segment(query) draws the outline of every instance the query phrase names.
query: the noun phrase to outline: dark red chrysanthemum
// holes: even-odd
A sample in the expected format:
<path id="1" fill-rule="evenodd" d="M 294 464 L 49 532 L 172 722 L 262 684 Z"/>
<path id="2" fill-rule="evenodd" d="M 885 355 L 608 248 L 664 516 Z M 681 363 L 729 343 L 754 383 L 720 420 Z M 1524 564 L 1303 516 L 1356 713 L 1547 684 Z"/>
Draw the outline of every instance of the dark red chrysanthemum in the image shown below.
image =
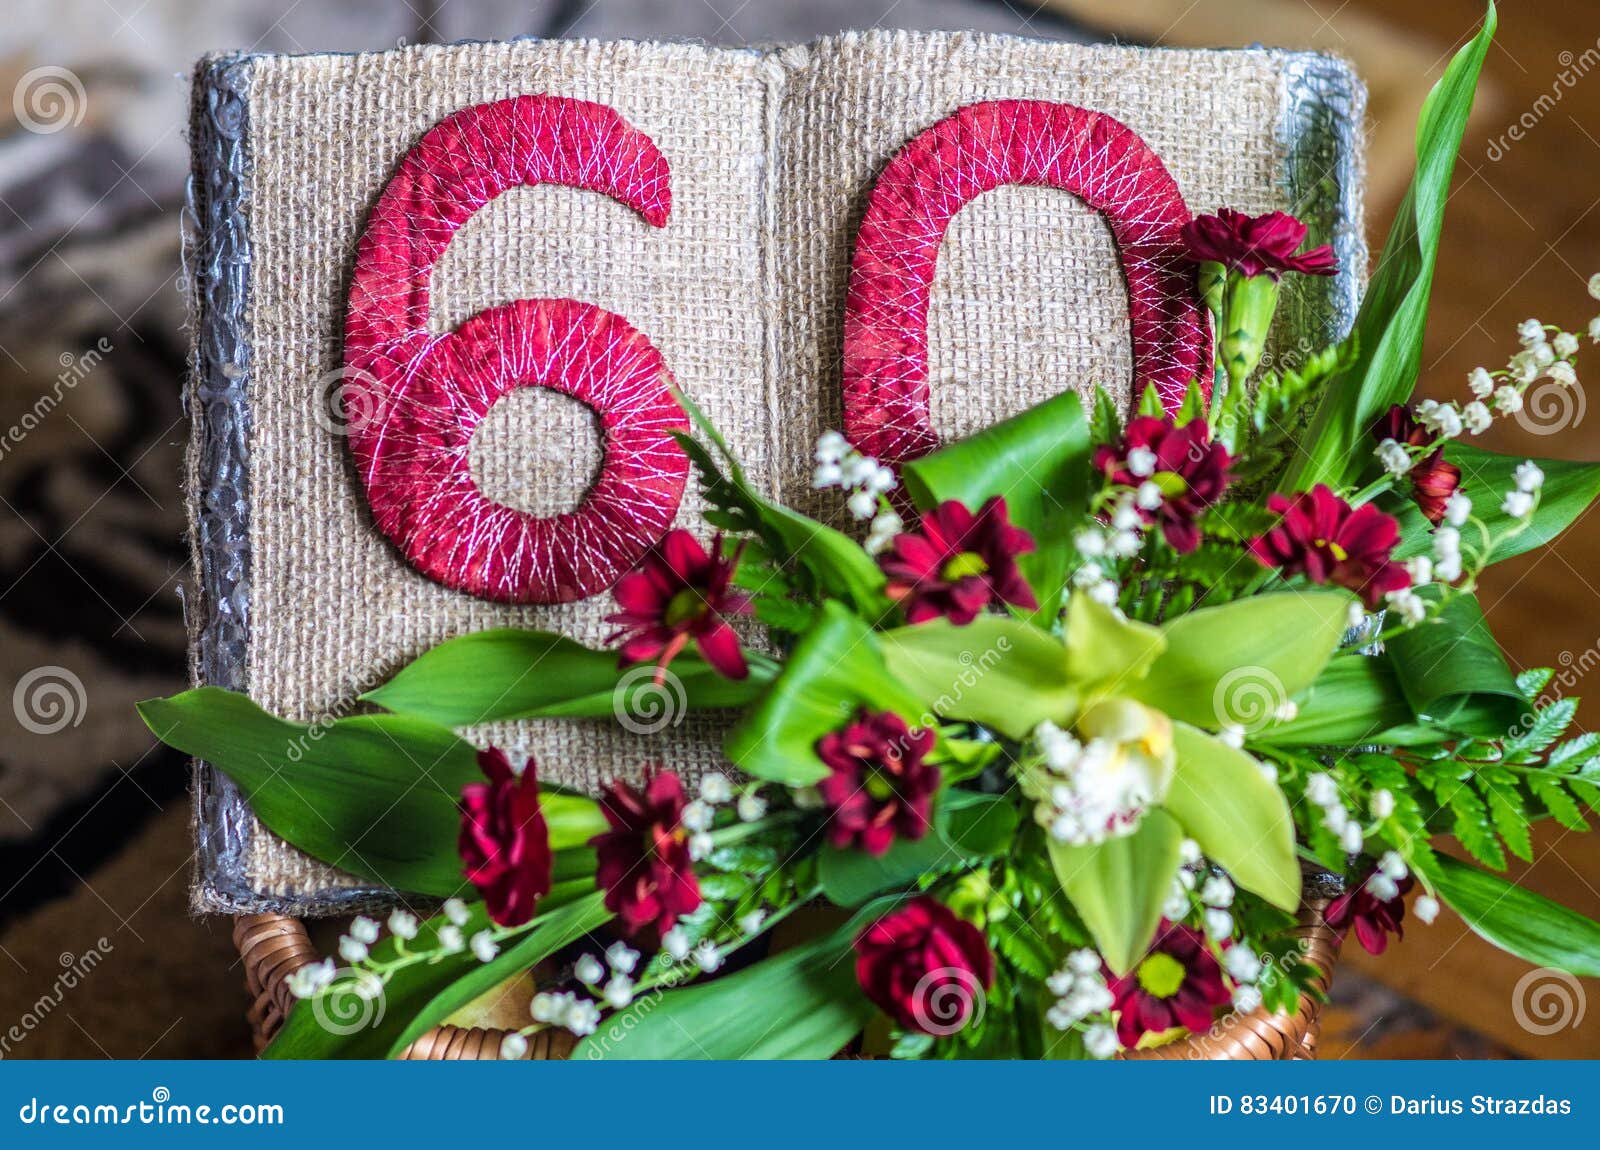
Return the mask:
<path id="1" fill-rule="evenodd" d="M 981 931 L 932 897 L 920 895 L 866 927 L 855 940 L 857 979 L 866 997 L 906 1029 L 943 1036 L 959 1031 L 978 1008 L 994 976 L 994 962 Z"/>
<path id="2" fill-rule="evenodd" d="M 1281 568 L 1286 575 L 1303 573 L 1315 583 L 1334 583 L 1360 595 L 1369 609 L 1376 609 L 1385 594 L 1410 586 L 1410 578 L 1403 565 L 1394 561 L 1391 554 L 1399 539 L 1399 526 L 1395 519 L 1369 503 L 1355 509 L 1321 483 L 1308 492 L 1300 492 L 1289 498 L 1277 493 L 1268 498 L 1268 509 L 1283 515 L 1277 527 L 1250 542 L 1251 551 L 1264 566 Z"/>
<path id="3" fill-rule="evenodd" d="M 987 605 L 1003 603 L 1030 609 L 1038 607 L 1035 595 L 1016 565 L 1016 556 L 1036 550 L 1032 535 L 1010 523 L 1005 498 L 997 496 L 988 500 L 975 516 L 960 501 L 950 500 L 920 515 L 920 533 L 902 533 L 895 538 L 892 549 L 879 560 L 888 577 L 887 592 L 904 606 L 908 622 L 917 623 L 943 616 L 960 626 L 971 622 Z"/>
<path id="4" fill-rule="evenodd" d="M 688 844 L 688 833 L 681 820 L 686 798 L 681 779 L 671 771 L 659 771 L 648 777 L 642 791 L 618 780 L 606 785 L 600 800 L 601 811 L 612 829 L 590 840 L 597 853 L 597 886 L 605 891 L 604 906 L 618 916 L 625 931 L 632 934 L 651 924 L 664 933 L 682 916 L 698 908 L 701 898 Z"/>
<path id="5" fill-rule="evenodd" d="M 1229 470 L 1233 460 L 1226 448 L 1212 441 L 1207 422 L 1197 418 L 1178 428 L 1171 417 L 1138 416 L 1131 420 L 1118 444 L 1098 446 L 1093 458 L 1094 466 L 1115 483 L 1136 488 L 1147 480 L 1156 483 L 1163 493 L 1162 503 L 1155 511 L 1141 510 L 1146 522 L 1160 522 L 1165 539 L 1175 551 L 1186 554 L 1196 550 L 1202 538 L 1197 522 L 1199 515 L 1219 501 L 1233 478 Z M 1129 455 L 1139 448 L 1154 454 L 1154 466 L 1140 475 L 1129 467 Z"/>
<path id="6" fill-rule="evenodd" d="M 467 879 L 480 891 L 491 919 L 502 926 L 517 926 L 530 921 L 539 900 L 551 887 L 552 857 L 547 826 L 540 803 L 534 759 L 528 758 L 520 776 L 513 771 L 510 761 L 500 749 L 492 748 L 478 752 L 477 763 L 489 781 L 465 785 L 460 802 L 461 819 L 458 846 Z"/>
<path id="7" fill-rule="evenodd" d="M 1159 1034 L 1179 1026 L 1198 1033 L 1209 1029 L 1218 1007 L 1231 1003 L 1231 994 L 1224 982 L 1220 966 L 1199 930 L 1162 921 L 1154 947 L 1129 973 L 1121 977 L 1107 976 L 1114 1002 L 1113 1009 L 1119 1012 L 1116 1026 L 1119 1040 L 1125 1048 L 1134 1048 L 1144 1034 Z"/>
<path id="8" fill-rule="evenodd" d="M 736 633 L 727 618 L 750 611 L 749 599 L 730 587 L 738 557 L 724 558 L 720 533 L 714 540 L 709 554 L 687 530 L 672 530 L 638 567 L 618 581 L 612 593 L 621 610 L 606 619 L 623 629 L 608 638 L 608 642 L 621 642 L 620 657 L 623 664 L 656 661 L 663 670 L 692 639 L 702 656 L 719 674 L 732 679 L 745 679 L 749 670 Z"/>
<path id="9" fill-rule="evenodd" d="M 1414 880 L 1408 875 L 1395 883 L 1397 892 L 1393 898 L 1381 900 L 1370 891 L 1366 878 L 1354 888 L 1345 892 L 1328 905 L 1324 913 L 1325 922 L 1343 938 L 1353 925 L 1360 945 L 1369 953 L 1377 956 L 1386 950 L 1389 933 L 1403 939 L 1404 898 L 1414 885 Z"/>
<path id="10" fill-rule="evenodd" d="M 1458 467 L 1446 461 L 1441 448 L 1415 462 L 1408 474 L 1413 499 L 1428 520 L 1436 525 L 1443 521 L 1446 505 L 1459 486 L 1462 473 Z M 1396 404 L 1372 426 L 1371 433 L 1376 440 L 1392 439 L 1398 443 L 1416 447 L 1428 445 L 1434 439 L 1406 406 Z"/>
<path id="11" fill-rule="evenodd" d="M 932 799 L 941 782 L 941 769 L 924 761 L 936 738 L 930 728 L 911 730 L 900 716 L 891 712 L 872 713 L 862 710 L 846 728 L 823 736 L 816 744 L 817 754 L 833 772 L 817 786 L 829 811 L 829 839 L 838 848 L 854 844 L 873 856 L 884 854 L 897 837 L 920 840 L 929 828 Z"/>
<path id="12" fill-rule="evenodd" d="M 1224 207 L 1216 215 L 1199 215 L 1182 227 L 1182 237 L 1190 257 L 1199 262 L 1218 262 L 1249 277 L 1267 274 L 1277 279 L 1285 270 L 1314 275 L 1334 275 L 1339 267 L 1331 246 L 1324 245 L 1296 255 L 1307 234 L 1307 227 L 1292 215 L 1277 211 L 1255 217 Z"/>

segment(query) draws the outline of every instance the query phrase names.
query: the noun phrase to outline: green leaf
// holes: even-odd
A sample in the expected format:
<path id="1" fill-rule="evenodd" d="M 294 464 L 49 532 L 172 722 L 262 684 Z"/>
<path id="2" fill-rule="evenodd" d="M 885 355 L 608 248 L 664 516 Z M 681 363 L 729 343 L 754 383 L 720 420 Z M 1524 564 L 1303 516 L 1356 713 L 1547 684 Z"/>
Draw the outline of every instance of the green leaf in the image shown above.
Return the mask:
<path id="1" fill-rule="evenodd" d="M 1359 351 L 1353 364 L 1330 383 L 1279 489 L 1287 491 L 1305 490 L 1320 482 L 1337 488 L 1346 484 L 1371 457 L 1361 446 L 1372 423 L 1392 404 L 1408 400 L 1419 373 L 1428 305 L 1452 174 L 1481 71 L 1496 25 L 1496 11 L 1491 3 L 1479 34 L 1458 52 L 1423 104 L 1416 139 L 1417 166 L 1353 328 Z"/>
<path id="2" fill-rule="evenodd" d="M 931 721 L 917 697 L 888 671 L 878 639 L 861 619 L 836 602 L 825 602 L 816 625 L 800 639 L 775 684 L 727 736 L 724 748 L 731 762 L 752 776 L 800 787 L 821 781 L 829 772 L 814 751 L 820 737 L 845 725 L 859 708 L 894 712 L 913 725 Z"/>
<path id="3" fill-rule="evenodd" d="M 1538 966 L 1555 968 L 1582 977 L 1600 977 L 1600 924 L 1498 876 L 1442 855 L 1438 857 L 1429 876 L 1441 898 L 1457 912 L 1474 932 L 1498 947 Z"/>
<path id="4" fill-rule="evenodd" d="M 1387 642 L 1388 657 L 1413 711 L 1421 718 L 1458 733 L 1493 737 L 1503 734 L 1517 722 L 1525 705 L 1521 691 L 1485 621 L 1475 595 L 1463 594 L 1455 596 L 1433 620 L 1398 634 Z"/>
<path id="5" fill-rule="evenodd" d="M 838 906 L 857 906 L 879 892 L 906 885 L 924 874 L 934 874 L 978 857 L 999 853 L 1009 846 L 1018 821 L 1015 807 L 1000 797 L 948 790 L 940 796 L 934 827 L 921 840 L 899 840 L 883 855 L 876 858 L 858 849 L 824 846 L 819 855 L 819 878 L 825 895 Z"/>
<path id="6" fill-rule="evenodd" d="M 457 805 L 463 785 L 482 780 L 474 748 L 445 728 L 407 715 L 357 716 L 311 727 L 271 716 L 242 694 L 207 687 L 137 705 L 142 718 L 161 741 L 218 767 L 241 787 L 257 816 L 273 833 L 318 859 L 397 890 L 440 896 L 456 895 L 465 885 L 455 845 L 460 819 Z M 607 827 L 593 799 L 547 792 L 541 799 L 555 850 L 578 846 Z"/>
<path id="7" fill-rule="evenodd" d="M 1156 809 L 1148 810 L 1134 833 L 1090 846 L 1072 846 L 1049 838 L 1048 847 L 1054 871 L 1110 968 L 1118 975 L 1125 974 L 1144 956 L 1153 938 L 1178 868 L 1182 833 L 1177 822 L 1163 811 Z"/>
<path id="8" fill-rule="evenodd" d="M 1488 561 L 1493 564 L 1546 545 L 1577 520 L 1600 495 L 1600 464 L 1549 459 L 1535 459 L 1546 478 L 1540 491 L 1538 505 L 1527 528 L 1497 544 Z M 1465 442 L 1453 441 L 1445 445 L 1445 458 L 1462 469 L 1461 489 L 1473 502 L 1473 516 L 1483 520 L 1494 535 L 1501 535 L 1518 523 L 1500 509 L 1506 493 L 1515 487 L 1514 471 L 1528 456 L 1498 454 Z M 1470 547 L 1474 537 L 1470 532 L 1463 537 Z"/>
<path id="9" fill-rule="evenodd" d="M 1301 874 L 1296 855 L 1292 815 L 1282 790 L 1264 776 L 1257 761 L 1250 755 L 1181 722 L 1173 724 L 1177 766 L 1163 806 L 1212 859 L 1228 871 L 1236 884 L 1288 912 L 1297 909 L 1300 900 Z"/>
<path id="10" fill-rule="evenodd" d="M 1103 385 L 1096 385 L 1092 414 L 1090 418 L 1090 433 L 1092 441 L 1095 445 L 1108 445 L 1116 443 L 1122 435 L 1122 421 L 1119 408 Z"/>
<path id="11" fill-rule="evenodd" d="M 1143 677 L 1165 649 L 1166 639 L 1157 627 L 1131 620 L 1079 591 L 1070 596 L 1066 613 L 1064 635 L 1068 672 L 1072 682 L 1081 687 L 1092 687 L 1104 694 L 1127 694 L 1137 680 Z"/>
<path id="12" fill-rule="evenodd" d="M 1309 591 L 1259 595 L 1181 615 L 1161 628 L 1166 647 L 1143 679 L 1128 686 L 1127 693 L 1183 721 L 1214 730 L 1226 722 L 1252 729 L 1270 724 L 1273 710 L 1312 685 L 1338 646 L 1345 629 L 1351 597 L 1340 591 Z"/>
<path id="13" fill-rule="evenodd" d="M 955 499 L 975 511 L 992 496 L 1005 497 L 1010 522 L 1030 532 L 1038 549 L 1018 557 L 1018 567 L 1034 592 L 1039 605 L 1034 617 L 1048 623 L 1056 618 L 1066 577 L 1075 554 L 1071 541 L 1073 527 L 1086 516 L 1092 442 L 1080 399 L 1071 390 L 1046 400 L 1014 416 L 903 466 L 902 471 L 907 490 L 919 510 Z"/>
<path id="14" fill-rule="evenodd" d="M 1024 739 L 1042 720 L 1067 720 L 1075 710 L 1079 696 L 1069 681 L 1066 653 L 1058 640 L 1026 622 L 1000 616 L 985 616 L 959 627 L 942 618 L 878 634 L 885 663 L 893 676 L 918 696 L 927 712 L 946 718 L 981 723 L 1015 739 Z"/>
<path id="15" fill-rule="evenodd" d="M 1412 723 L 1415 717 L 1401 689 L 1396 673 L 1386 658 L 1345 653 L 1330 660 L 1310 687 L 1293 720 L 1273 725 L 1251 736 L 1256 742 L 1277 747 L 1318 746 L 1355 746 L 1370 743 L 1412 745 L 1409 741 L 1395 742 L 1392 731 Z"/>
<path id="16" fill-rule="evenodd" d="M 510 628 L 481 631 L 450 640 L 429 650 L 363 699 L 393 711 L 417 716 L 451 728 L 488 722 L 540 718 L 612 718 L 627 715 L 656 716 L 663 702 L 682 711 L 747 706 L 776 677 L 777 663 L 765 656 L 747 651 L 751 675 L 739 682 L 721 677 L 697 656 L 686 654 L 674 659 L 663 687 L 654 687 L 650 669 L 620 668 L 615 651 L 595 651 L 563 636 L 538 631 Z"/>
<path id="17" fill-rule="evenodd" d="M 1456 781 L 1441 797 L 1454 815 L 1452 833 L 1457 840 L 1477 860 L 1497 869 L 1504 869 L 1506 862 L 1503 850 L 1496 835 L 1485 803 L 1472 788 L 1469 775 L 1467 779 Z"/>
<path id="18" fill-rule="evenodd" d="M 714 981 L 643 998 L 607 1019 L 596 1033 L 580 1042 L 571 1059 L 624 1060 L 825 1059 L 837 1052 L 874 1016 L 875 1009 L 861 993 L 847 952 L 860 929 L 891 906 L 894 900 L 879 900 L 863 910 L 843 929 Z"/>

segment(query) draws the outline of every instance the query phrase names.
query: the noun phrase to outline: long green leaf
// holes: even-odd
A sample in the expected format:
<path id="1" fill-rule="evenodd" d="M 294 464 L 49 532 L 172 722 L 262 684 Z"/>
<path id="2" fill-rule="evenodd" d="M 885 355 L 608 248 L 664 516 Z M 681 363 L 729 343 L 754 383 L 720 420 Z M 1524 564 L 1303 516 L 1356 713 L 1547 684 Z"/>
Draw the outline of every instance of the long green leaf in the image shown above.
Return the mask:
<path id="1" fill-rule="evenodd" d="M 825 846 L 820 853 L 818 875 L 824 894 L 837 905 L 853 908 L 880 892 L 907 884 L 924 874 L 936 873 L 960 861 L 997 853 L 1009 846 L 1017 824 L 1016 808 L 1001 797 L 949 790 L 941 796 L 934 826 L 921 840 L 899 840 L 883 856 L 875 858 L 857 849 Z"/>
<path id="2" fill-rule="evenodd" d="M 1366 743 L 1393 742 L 1392 731 L 1414 723 L 1415 716 L 1403 693 L 1397 675 L 1386 657 L 1345 654 L 1331 660 L 1314 681 L 1292 721 L 1272 725 L 1252 737 L 1263 744 L 1281 747 L 1323 746 L 1356 746 Z M 1438 742 L 1437 735 L 1428 742 Z"/>
<path id="3" fill-rule="evenodd" d="M 1023 738 L 1043 720 L 1069 721 L 1077 706 L 1077 693 L 1069 681 L 1066 654 L 1060 642 L 1027 622 L 993 615 L 959 628 L 942 619 L 887 631 L 877 635 L 889 671 L 919 697 L 927 711 L 944 717 L 981 723 L 1017 740 Z"/>
<path id="4" fill-rule="evenodd" d="M 1496 10 L 1491 3 L 1479 34 L 1457 53 L 1423 105 L 1416 138 L 1417 166 L 1353 328 L 1359 347 L 1355 362 L 1329 385 L 1280 487 L 1284 491 L 1304 490 L 1320 482 L 1338 487 L 1350 480 L 1371 457 L 1361 446 L 1372 423 L 1392 404 L 1408 400 L 1419 373 L 1428 306 L 1451 178 L 1484 61 L 1496 27 Z"/>
<path id="5" fill-rule="evenodd" d="M 1337 648 L 1346 627 L 1350 595 L 1335 591 L 1288 592 L 1249 597 L 1182 615 L 1161 627 L 1167 645 L 1144 678 L 1128 685 L 1127 693 L 1188 723 L 1214 730 L 1227 723 L 1253 728 L 1270 724 L 1273 709 L 1311 686 Z"/>
<path id="6" fill-rule="evenodd" d="M 1474 932 L 1498 947 L 1541 967 L 1551 967 L 1584 977 L 1600 977 L 1600 924 L 1496 875 L 1444 855 L 1436 855 L 1431 876 L 1440 897 L 1457 912 Z"/>
<path id="7" fill-rule="evenodd" d="M 930 720 L 918 698 L 888 672 L 877 638 L 860 618 L 836 602 L 826 602 L 815 625 L 797 644 L 774 685 L 727 736 L 724 747 L 732 763 L 751 775 L 792 786 L 810 785 L 829 773 L 814 751 L 818 738 L 846 724 L 858 708 L 895 712 L 912 725 Z"/>
<path id="8" fill-rule="evenodd" d="M 138 704 L 141 717 L 160 740 L 219 768 L 240 786 L 258 817 L 274 833 L 315 858 L 398 890 L 438 896 L 457 895 L 464 883 L 455 844 L 460 818 L 457 805 L 463 785 L 482 779 L 473 747 L 444 727 L 407 715 L 355 716 L 319 726 L 292 723 L 270 715 L 243 695 L 208 687 Z M 555 850 L 581 845 L 607 827 L 594 801 L 580 796 L 548 793 L 541 800 Z"/>
<path id="9" fill-rule="evenodd" d="M 1081 400 L 1070 390 L 1044 401 L 1016 415 L 904 466 L 905 485 L 920 510 L 947 500 L 956 500 L 975 510 L 991 497 L 1004 496 L 1011 521 L 1033 534 L 1038 550 L 1018 558 L 1019 569 L 1032 587 L 1039 604 L 1036 619 L 1055 620 L 1066 576 L 1073 559 L 1072 528 L 1085 516 L 1092 444 Z"/>
<path id="10" fill-rule="evenodd" d="M 1546 477 L 1540 492 L 1538 507 L 1526 529 L 1498 543 L 1490 557 L 1492 564 L 1546 545 L 1582 515 L 1600 494 L 1600 464 L 1544 459 L 1534 460 Z M 1446 458 L 1462 470 L 1461 490 L 1473 501 L 1473 515 L 1483 520 L 1494 535 L 1501 535 L 1516 523 L 1500 509 L 1506 492 L 1515 486 L 1514 471 L 1528 457 L 1497 454 L 1466 443 L 1452 442 L 1445 447 Z M 1466 542 L 1471 545 L 1475 536 L 1464 532 Z"/>
<path id="11" fill-rule="evenodd" d="M 595 651 L 568 638 L 545 632 L 511 628 L 480 631 L 451 640 L 432 648 L 364 698 L 391 711 L 418 716 L 452 728 L 488 722 L 540 718 L 660 718 L 662 705 L 675 712 L 749 705 L 776 675 L 777 665 L 765 656 L 747 652 L 751 675 L 743 681 L 725 679 L 694 655 L 682 655 L 670 664 L 670 677 L 662 688 L 654 687 L 649 669 L 620 668 L 615 651 Z"/>
<path id="12" fill-rule="evenodd" d="M 1177 765 L 1164 806 L 1209 857 L 1226 869 L 1237 884 L 1285 910 L 1294 911 L 1300 902 L 1301 874 L 1295 851 L 1294 823 L 1285 796 L 1276 784 L 1265 778 L 1255 758 L 1181 722 L 1173 726 Z"/>
<path id="13" fill-rule="evenodd" d="M 1416 715 L 1453 732 L 1493 737 L 1503 734 L 1517 721 L 1524 707 L 1524 699 L 1474 596 L 1466 593 L 1453 599 L 1434 620 L 1394 636 L 1387 644 L 1388 656 L 1402 688 Z"/>
<path id="14" fill-rule="evenodd" d="M 1072 846 L 1050 839 L 1048 848 L 1055 873 L 1113 973 L 1125 974 L 1143 957 L 1153 939 L 1179 865 L 1182 833 L 1177 822 L 1162 810 L 1148 810 L 1136 832 L 1091 846 Z"/>

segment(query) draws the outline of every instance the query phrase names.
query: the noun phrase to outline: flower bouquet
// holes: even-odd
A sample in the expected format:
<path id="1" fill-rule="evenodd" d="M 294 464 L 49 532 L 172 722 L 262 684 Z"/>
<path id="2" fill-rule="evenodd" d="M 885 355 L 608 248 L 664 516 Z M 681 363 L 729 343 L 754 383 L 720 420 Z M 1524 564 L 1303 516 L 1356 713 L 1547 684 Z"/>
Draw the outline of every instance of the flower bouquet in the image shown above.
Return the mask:
<path id="1" fill-rule="evenodd" d="M 1483 568 L 1546 542 L 1600 493 L 1600 466 L 1502 457 L 1469 442 L 1539 388 L 1572 386 L 1578 337 L 1530 319 L 1506 368 L 1473 372 L 1466 403 L 1410 403 L 1449 176 L 1494 22 L 1487 26 L 1454 60 L 1422 115 L 1418 173 L 1350 338 L 1294 362 L 1261 369 L 1283 276 L 1330 274 L 1335 262 L 1291 216 L 1201 215 L 1183 233 L 1214 334 L 1214 370 L 1170 410 L 1151 388 L 1125 416 L 1102 390 L 1085 404 L 1071 391 L 933 453 L 887 466 L 830 432 L 816 444 L 816 479 L 865 529 L 845 532 L 768 499 L 689 399 L 680 444 L 696 471 L 715 538 L 675 530 L 615 585 L 614 646 L 596 651 L 549 632 L 497 629 L 444 642 L 365 697 L 373 712 L 305 728 L 264 713 L 243 696 L 208 688 L 141 705 L 154 732 L 232 776 L 269 829 L 317 858 L 422 898 L 437 913 L 354 919 L 334 958 L 296 968 L 288 984 L 299 1001 L 269 1055 L 394 1056 L 437 1024 L 484 1017 L 482 1003 L 522 1003 L 498 1050 L 514 1058 L 557 1035 L 581 1057 L 828 1057 L 848 1048 L 892 1058 L 1110 1058 L 1206 1034 L 1233 1015 L 1282 1016 L 1313 1008 L 1327 978 L 1305 928 L 1379 953 L 1410 917 L 1429 924 L 1445 902 L 1489 941 L 1542 966 L 1600 974 L 1600 926 L 1497 877 L 1510 854 L 1528 858 L 1534 819 L 1580 829 L 1600 800 L 1600 736 L 1562 737 L 1576 704 L 1544 697 L 1551 673 L 1509 671 L 1473 594 Z M 467 744 L 456 731 L 491 720 L 559 717 L 624 723 L 667 685 L 684 707 L 727 713 L 726 769 L 687 780 L 668 763 L 633 764 L 592 797 L 540 783 L 539 764 Z M 1476 864 L 1434 849 L 1452 834 Z"/>

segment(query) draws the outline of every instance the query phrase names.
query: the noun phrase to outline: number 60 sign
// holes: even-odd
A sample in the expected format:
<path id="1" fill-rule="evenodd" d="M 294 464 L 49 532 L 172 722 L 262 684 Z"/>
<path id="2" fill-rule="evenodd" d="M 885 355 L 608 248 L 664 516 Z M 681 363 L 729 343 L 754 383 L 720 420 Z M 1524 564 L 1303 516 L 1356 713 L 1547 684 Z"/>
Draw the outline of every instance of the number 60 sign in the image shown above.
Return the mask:
<path id="1" fill-rule="evenodd" d="M 359 244 L 343 330 L 348 400 L 370 415 L 349 431 L 357 469 L 377 526 L 423 575 L 474 596 L 506 603 L 566 603 L 603 592 L 665 534 L 681 503 L 689 464 L 671 434 L 687 426 L 670 390 L 673 374 L 658 349 L 622 315 L 573 299 L 520 299 L 479 312 L 443 336 L 428 331 L 430 275 L 453 235 L 478 209 L 512 187 L 545 183 L 598 192 L 625 204 L 655 228 L 668 227 L 672 201 L 669 165 L 652 140 L 607 106 L 571 98 L 535 95 L 471 106 L 439 122 L 407 153 L 376 204 Z M 864 451 L 893 464 L 915 458 L 938 446 L 929 411 L 927 314 L 940 243 L 954 215 L 977 196 L 1005 185 L 1044 186 L 1073 193 L 1107 219 L 1128 287 L 1135 380 L 1153 383 L 1174 404 L 1205 358 L 1209 336 L 1177 238 L 1190 213 L 1167 167 L 1136 133 L 1105 113 L 1040 100 L 999 100 L 968 105 L 917 135 L 891 159 L 874 186 L 856 237 L 844 321 L 844 433 Z M 587 404 L 600 418 L 606 455 L 598 479 L 575 511 L 545 518 L 490 500 L 477 488 L 468 465 L 471 437 L 496 401 L 516 387 L 547 387 Z"/>

